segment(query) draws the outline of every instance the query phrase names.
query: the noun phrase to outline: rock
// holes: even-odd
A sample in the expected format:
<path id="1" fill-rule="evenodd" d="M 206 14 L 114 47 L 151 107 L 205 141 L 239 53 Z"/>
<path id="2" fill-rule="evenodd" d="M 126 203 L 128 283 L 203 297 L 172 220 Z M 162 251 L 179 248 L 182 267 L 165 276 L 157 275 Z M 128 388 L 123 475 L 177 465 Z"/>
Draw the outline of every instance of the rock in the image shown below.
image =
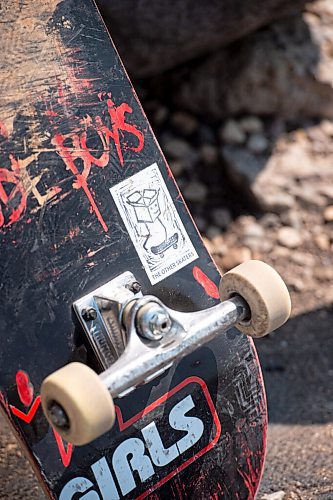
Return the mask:
<path id="1" fill-rule="evenodd" d="M 188 113 L 179 111 L 174 113 L 171 118 L 171 122 L 178 132 L 185 136 L 189 136 L 197 131 L 199 125 L 198 121 L 195 116 Z"/>
<path id="2" fill-rule="evenodd" d="M 229 249 L 227 254 L 220 260 L 221 267 L 225 270 L 229 270 L 238 265 L 246 261 L 251 259 L 252 255 L 250 250 L 246 247 L 235 247 Z"/>
<path id="3" fill-rule="evenodd" d="M 193 150 L 189 143 L 184 140 L 180 139 L 171 139 L 166 141 L 163 148 L 166 155 L 171 158 L 179 160 L 186 159 L 186 160 L 193 156 Z"/>
<path id="4" fill-rule="evenodd" d="M 245 245 L 253 252 L 258 252 L 259 254 L 268 253 L 273 249 L 273 243 L 271 239 L 269 238 L 262 238 L 262 239 L 255 237 L 247 237 L 243 238 L 243 240 L 244 245 Z M 256 258 L 260 259 L 260 257 L 254 257 L 252 258 Z"/>
<path id="5" fill-rule="evenodd" d="M 265 210 L 273 212 L 277 214 L 282 214 L 287 211 L 294 207 L 295 203 L 293 196 L 286 192 L 277 189 L 276 192 L 270 192 L 268 189 L 266 192 L 262 191 L 255 185 L 253 188 L 254 194 L 258 202 L 263 208 Z M 274 184 L 274 179 L 271 179 L 271 183 Z"/>
<path id="6" fill-rule="evenodd" d="M 205 123 L 201 123 L 199 128 L 198 135 L 198 140 L 202 143 L 208 144 L 212 144 L 214 145 L 216 141 L 216 134 L 215 129 L 209 126 Z"/>
<path id="7" fill-rule="evenodd" d="M 184 197 L 186 201 L 195 202 L 201 202 L 205 200 L 208 193 L 208 189 L 206 185 L 200 182 L 196 181 L 191 181 L 186 187 L 183 192 Z"/>
<path id="8" fill-rule="evenodd" d="M 286 493 L 282 490 L 272 493 L 263 495 L 263 497 L 261 497 L 261 500 L 283 500 L 285 497 Z"/>
<path id="9" fill-rule="evenodd" d="M 245 133 L 252 134 L 260 134 L 263 130 L 263 123 L 260 118 L 259 118 L 255 116 L 249 116 L 242 118 L 239 122 L 239 124 Z"/>
<path id="10" fill-rule="evenodd" d="M 232 220 L 232 216 L 230 211 L 226 208 L 217 208 L 212 211 L 212 218 L 215 224 L 219 227 L 224 229 L 225 228 L 230 224 Z"/>
<path id="11" fill-rule="evenodd" d="M 164 106 L 159 105 L 157 109 L 154 114 L 154 122 L 156 125 L 160 125 L 164 124 L 168 117 L 169 113 L 168 109 Z"/>
<path id="12" fill-rule="evenodd" d="M 288 288 L 293 290 L 296 292 L 300 292 L 304 291 L 306 287 L 305 286 L 304 282 L 301 278 L 297 277 L 290 277 L 289 279 L 288 277 L 287 284 Z"/>
<path id="13" fill-rule="evenodd" d="M 333 205 L 327 206 L 323 213 L 324 219 L 326 222 L 333 222 Z"/>
<path id="14" fill-rule="evenodd" d="M 250 136 L 248 141 L 247 143 L 247 147 L 252 153 L 257 154 L 261 154 L 267 151 L 268 147 L 269 147 L 269 143 L 267 139 L 263 134 L 259 133 L 255 133 Z"/>
<path id="15" fill-rule="evenodd" d="M 244 225 L 242 233 L 243 237 L 256 238 L 264 238 L 265 236 L 265 231 L 261 225 L 255 222 L 248 224 Z"/>
<path id="16" fill-rule="evenodd" d="M 184 173 L 184 172 L 186 169 L 186 165 L 180 160 L 169 161 L 169 165 L 174 176 L 177 177 Z"/>
<path id="17" fill-rule="evenodd" d="M 298 12 L 305 5 L 305 0 L 257 0 L 245 1 L 223 0 L 219 1 L 209 0 L 204 3 L 191 0 L 184 0 L 172 3 L 172 9 L 168 0 L 98 0 L 98 4 L 101 9 L 112 36 L 130 74 L 136 77 L 145 77 L 163 72 L 190 60 L 212 52 L 233 41 L 239 39 L 276 19 Z"/>
<path id="18" fill-rule="evenodd" d="M 239 124 L 234 120 L 229 120 L 220 128 L 219 134 L 221 141 L 227 144 L 236 145 L 242 144 L 246 141 L 246 136 Z"/>
<path id="19" fill-rule="evenodd" d="M 310 253 L 305 252 L 301 251 L 294 251 L 290 253 L 289 251 L 284 255 L 287 256 L 289 255 L 290 262 L 291 261 L 300 266 L 305 266 L 305 268 L 311 268 L 315 265 L 316 261 L 315 256 Z"/>
<path id="20" fill-rule="evenodd" d="M 324 233 L 320 233 L 315 236 L 314 235 L 314 240 L 318 248 L 323 251 L 327 251 L 330 250 L 330 239 L 328 235 Z"/>
<path id="21" fill-rule="evenodd" d="M 267 235 L 264 229 L 259 223 L 253 222 L 255 223 L 245 225 L 242 230 L 242 241 L 246 247 L 250 248 L 251 252 L 269 252 L 273 246 L 271 239 L 268 232 Z"/>
<path id="22" fill-rule="evenodd" d="M 280 219 L 283 225 L 288 226 L 290 226 L 297 230 L 299 230 L 302 226 L 302 221 L 299 213 L 293 210 L 289 210 L 281 214 Z"/>
<path id="23" fill-rule="evenodd" d="M 328 266 L 322 266 L 314 268 L 314 274 L 313 272 L 314 277 L 320 281 L 330 281 L 330 283 L 333 279 L 333 268 L 332 268 Z"/>
<path id="24" fill-rule="evenodd" d="M 286 119 L 297 119 L 316 116 L 332 120 L 333 110 L 333 12 L 331 0 L 322 0 L 315 2 L 309 2 L 302 16 L 293 16 L 277 22 L 247 37 L 235 47 L 225 48 L 204 59 L 186 74 L 186 78 L 175 75 L 175 85 L 177 89 L 176 102 L 192 111 L 218 120 L 244 113 L 258 115 L 278 115 Z"/>
<path id="25" fill-rule="evenodd" d="M 293 189 L 294 196 L 301 202 L 300 204 L 308 208 L 313 208 L 317 209 L 326 205 L 326 201 L 324 197 L 320 195 L 317 191 L 317 187 L 303 182 L 300 186 L 295 186 Z"/>
<path id="26" fill-rule="evenodd" d="M 298 231 L 291 227 L 283 227 L 279 229 L 278 234 L 278 242 L 282 245 L 288 248 L 293 249 L 299 247 L 303 242 L 302 236 L 301 235 Z"/>
<path id="27" fill-rule="evenodd" d="M 200 149 L 200 158 L 202 159 L 203 163 L 210 166 L 210 165 L 214 165 L 218 163 L 219 157 L 219 152 L 217 147 L 211 144 L 204 144 Z"/>
<path id="28" fill-rule="evenodd" d="M 324 210 L 327 204 L 332 202 L 330 196 L 333 196 L 333 150 L 330 145 L 331 141 L 327 142 L 325 151 L 319 155 L 313 150 L 313 142 L 309 139 L 308 134 L 301 130 L 297 130 L 279 138 L 270 156 L 258 156 L 239 146 L 222 146 L 222 156 L 225 161 L 227 173 L 231 180 L 244 191 L 248 193 L 264 211 L 277 213 L 286 217 L 291 217 L 283 214 L 307 209 Z M 297 226 L 296 215 L 293 222 L 288 222 L 288 225 Z M 328 206 L 325 211 L 327 217 L 332 218 Z M 320 129 L 320 123 L 307 129 Z"/>
<path id="29" fill-rule="evenodd" d="M 329 185 L 325 184 L 323 185 L 318 187 L 318 190 L 319 194 L 320 194 L 326 198 L 331 202 L 333 202 L 333 185 Z"/>
<path id="30" fill-rule="evenodd" d="M 211 226 L 207 229 L 206 233 L 207 237 L 212 240 L 213 240 L 221 235 L 221 231 L 220 227 L 215 226 Z"/>
<path id="31" fill-rule="evenodd" d="M 264 214 L 261 219 L 261 224 L 262 222 L 263 226 L 269 229 L 274 229 L 280 227 L 281 223 L 280 224 L 280 219 L 278 215 L 274 213 L 266 213 L 268 214 Z"/>
<path id="32" fill-rule="evenodd" d="M 274 260 L 279 259 L 289 259 L 290 257 L 290 250 L 285 247 L 281 246 L 275 245 L 273 251 L 272 258 L 274 258 Z"/>
<path id="33" fill-rule="evenodd" d="M 251 190 L 252 185 L 260 173 L 265 167 L 267 159 L 263 159 L 252 154 L 244 148 L 232 146 L 224 146 L 222 149 L 222 156 L 225 161 L 227 170 L 230 177 L 236 184 L 240 184 L 244 188 Z"/>

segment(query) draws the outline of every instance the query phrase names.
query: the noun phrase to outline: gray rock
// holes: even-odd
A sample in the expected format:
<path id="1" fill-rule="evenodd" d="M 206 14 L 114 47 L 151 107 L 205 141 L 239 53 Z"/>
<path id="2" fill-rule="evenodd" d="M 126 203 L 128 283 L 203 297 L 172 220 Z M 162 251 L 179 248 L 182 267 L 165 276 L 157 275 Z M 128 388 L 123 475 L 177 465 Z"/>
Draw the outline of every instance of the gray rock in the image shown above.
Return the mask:
<path id="1" fill-rule="evenodd" d="M 144 77 L 160 73 L 197 57 L 210 53 L 224 45 L 241 38 L 274 20 L 299 11 L 305 5 L 305 0 L 250 0 L 208 0 L 204 3 L 192 0 L 175 0 L 170 8 L 170 0 L 98 0 L 98 4 L 102 10 L 112 36 L 129 71 L 130 75 L 138 77 Z"/>
<path id="2" fill-rule="evenodd" d="M 232 220 L 232 216 L 230 211 L 226 208 L 217 208 L 212 211 L 212 218 L 215 224 L 219 227 L 224 229 L 225 228 L 230 224 Z"/>
<path id="3" fill-rule="evenodd" d="M 262 120 L 258 117 L 254 116 L 246 116 L 239 121 L 239 123 L 241 127 L 245 133 L 252 134 L 261 133 L 263 130 L 263 124 Z"/>
<path id="4" fill-rule="evenodd" d="M 228 172 L 233 181 L 250 189 L 252 184 L 254 183 L 258 175 L 264 170 L 267 159 L 255 156 L 244 148 L 232 146 L 224 146 L 222 149 L 222 155 L 225 161 Z"/>
<path id="5" fill-rule="evenodd" d="M 183 161 L 179 160 L 174 160 L 169 162 L 169 165 L 175 177 L 177 177 L 184 173 L 185 169 L 186 171 L 186 166 Z"/>
<path id="6" fill-rule="evenodd" d="M 186 187 L 183 191 L 184 199 L 193 202 L 201 202 L 205 200 L 207 196 L 208 192 L 208 189 L 206 185 L 200 182 L 196 181 L 191 181 Z"/>
<path id="7" fill-rule="evenodd" d="M 221 235 L 221 228 L 216 226 L 211 226 L 207 229 L 206 233 L 207 237 L 211 240 L 213 240 Z"/>
<path id="8" fill-rule="evenodd" d="M 306 7 L 307 11 L 301 16 L 294 16 L 274 23 L 269 27 L 250 36 L 235 47 L 222 49 L 196 65 L 182 81 L 175 75 L 175 84 L 177 88 L 176 102 L 197 113 L 221 119 L 227 116 L 247 113 L 262 116 L 275 114 L 288 119 L 317 116 L 332 119 L 333 111 L 333 12 L 331 0 L 322 0 L 318 2 L 310 2 Z"/>
<path id="9" fill-rule="evenodd" d="M 269 142 L 265 136 L 263 134 L 259 133 L 255 133 L 250 136 L 247 142 L 247 146 L 250 151 L 256 154 L 261 154 L 267 151 L 267 150 L 269 146 Z"/>
<path id="10" fill-rule="evenodd" d="M 236 145 L 240 145 L 244 143 L 246 139 L 246 135 L 240 126 L 237 121 L 229 119 L 221 128 L 219 134 L 221 141 L 227 144 Z"/>
<path id="11" fill-rule="evenodd" d="M 181 160 L 185 159 L 186 160 L 193 156 L 194 152 L 190 144 L 184 140 L 180 139 L 171 139 L 166 142 L 165 143 L 163 148 L 166 155 L 167 156 L 174 159 Z"/>
<path id="12" fill-rule="evenodd" d="M 261 223 L 263 224 L 263 226 L 269 229 L 277 228 L 281 225 L 280 221 L 280 217 L 277 214 L 273 213 L 267 213 L 266 215 L 265 213 L 261 219 Z"/>
<path id="13" fill-rule="evenodd" d="M 200 149 L 200 157 L 204 164 L 209 165 L 213 165 L 218 163 L 219 157 L 219 151 L 217 147 L 211 144 L 204 144 Z"/>
<path id="14" fill-rule="evenodd" d="M 198 121 L 195 116 L 185 112 L 178 111 L 172 114 L 171 121 L 172 125 L 174 126 L 179 133 L 185 136 L 189 136 L 197 131 L 199 125 Z"/>

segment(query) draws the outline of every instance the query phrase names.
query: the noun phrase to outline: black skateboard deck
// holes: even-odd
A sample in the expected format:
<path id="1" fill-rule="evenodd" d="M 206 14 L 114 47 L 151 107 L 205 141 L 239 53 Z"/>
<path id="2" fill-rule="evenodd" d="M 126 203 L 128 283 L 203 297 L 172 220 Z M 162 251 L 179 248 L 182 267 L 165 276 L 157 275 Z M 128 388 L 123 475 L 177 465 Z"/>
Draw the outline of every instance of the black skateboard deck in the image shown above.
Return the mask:
<path id="1" fill-rule="evenodd" d="M 65 442 L 49 425 L 41 409 L 39 392 L 41 383 L 48 374 L 72 361 L 80 361 L 100 370 L 73 312 L 73 302 L 126 270 L 133 273 L 147 294 L 154 294 L 170 307 L 180 311 L 193 311 L 211 307 L 219 301 L 218 286 L 220 276 L 201 240 L 95 4 L 90 0 L 38 0 L 32 2 L 14 1 L 0 4 L 0 28 L 2 44 L 0 59 L 0 271 L 1 275 L 0 328 L 0 393 L 1 407 L 30 459 L 47 494 L 52 498 L 68 499 L 169 498 L 186 499 L 255 498 L 263 468 L 267 420 L 265 396 L 259 364 L 252 341 L 234 329 L 179 361 L 160 377 L 115 402 L 117 419 L 114 429 L 89 445 L 77 447 Z M 154 439 L 154 452 L 147 452 L 147 439 Z M 185 415 L 191 431 L 181 422 Z"/>

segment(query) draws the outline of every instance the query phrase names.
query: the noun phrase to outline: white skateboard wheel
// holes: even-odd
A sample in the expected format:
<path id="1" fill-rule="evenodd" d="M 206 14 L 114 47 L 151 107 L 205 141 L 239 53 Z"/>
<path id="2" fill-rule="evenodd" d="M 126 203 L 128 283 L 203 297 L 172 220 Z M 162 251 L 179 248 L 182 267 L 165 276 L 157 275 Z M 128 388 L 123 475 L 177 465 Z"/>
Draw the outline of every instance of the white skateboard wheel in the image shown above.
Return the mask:
<path id="1" fill-rule="evenodd" d="M 115 410 L 112 398 L 107 389 L 94 371 L 84 364 L 75 362 L 67 365 L 53 373 L 44 380 L 41 389 L 41 397 L 43 410 L 49 422 L 65 440 L 76 445 L 85 445 L 111 429 L 115 421 Z M 67 423 L 62 421 L 64 416 Z"/>
<path id="2" fill-rule="evenodd" d="M 242 332 L 253 337 L 261 337 L 273 331 L 285 323 L 289 317 L 291 312 L 291 302 L 288 290 L 284 282 L 278 273 L 270 266 L 263 262 L 255 260 L 251 260 L 236 267 L 225 274 L 222 279 L 220 285 L 220 297 L 222 301 L 230 298 L 236 295 L 240 295 L 248 304 L 250 311 L 250 318 L 240 322 L 236 326 Z"/>

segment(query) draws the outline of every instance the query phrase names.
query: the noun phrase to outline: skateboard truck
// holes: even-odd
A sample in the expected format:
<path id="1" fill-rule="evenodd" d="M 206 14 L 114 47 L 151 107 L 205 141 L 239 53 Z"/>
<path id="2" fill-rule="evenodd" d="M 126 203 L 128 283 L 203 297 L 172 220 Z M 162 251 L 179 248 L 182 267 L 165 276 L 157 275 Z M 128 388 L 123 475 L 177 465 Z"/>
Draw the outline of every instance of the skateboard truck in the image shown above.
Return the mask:
<path id="1" fill-rule="evenodd" d="M 286 287 L 280 276 L 269 266 L 259 261 L 251 261 L 239 266 L 225 275 L 221 281 L 220 290 L 221 303 L 207 310 L 188 313 L 179 312 L 167 307 L 156 296 L 143 296 L 133 274 L 126 272 L 74 303 L 74 308 L 92 348 L 105 371 L 98 375 L 83 363 L 72 363 L 52 374 L 44 381 L 41 392 L 43 409 L 50 423 L 66 439 L 78 445 L 86 444 L 110 429 L 115 421 L 113 398 L 125 396 L 139 386 L 159 376 L 176 361 L 234 326 L 251 337 L 261 337 L 282 325 L 290 316 L 290 298 Z"/>

